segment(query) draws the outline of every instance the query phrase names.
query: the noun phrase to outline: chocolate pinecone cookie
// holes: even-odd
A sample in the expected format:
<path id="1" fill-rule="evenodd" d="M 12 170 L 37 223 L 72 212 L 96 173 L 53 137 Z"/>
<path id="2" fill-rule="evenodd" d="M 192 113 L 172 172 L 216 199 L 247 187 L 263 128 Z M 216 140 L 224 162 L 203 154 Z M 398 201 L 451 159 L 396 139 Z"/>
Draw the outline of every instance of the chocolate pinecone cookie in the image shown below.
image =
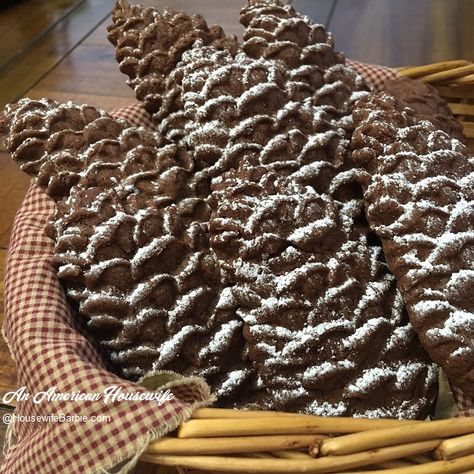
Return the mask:
<path id="1" fill-rule="evenodd" d="M 334 42 L 331 36 L 322 25 L 316 24 L 308 17 L 300 14 L 290 5 L 286 5 L 277 0 L 247 0 L 247 4 L 242 9 L 240 15 L 240 21 L 245 27 L 242 49 L 250 57 L 256 59 L 278 60 L 283 62 L 288 70 L 305 82 L 310 82 L 313 89 L 318 88 L 322 85 L 322 78 L 312 66 L 317 66 L 322 69 L 326 69 L 336 64 L 344 64 L 345 57 L 334 49 Z"/>
<path id="2" fill-rule="evenodd" d="M 153 114 L 155 122 L 161 126 L 163 135 L 173 135 L 169 138 L 183 138 L 184 134 L 178 125 L 167 126 L 164 120 L 180 123 L 182 111 L 180 79 L 170 75 L 183 53 L 191 48 L 197 39 L 206 44 L 211 44 L 218 48 L 227 49 L 235 53 L 239 48 L 237 40 L 234 36 L 226 37 L 221 27 L 217 25 L 209 27 L 200 15 L 190 15 L 167 8 L 160 12 L 154 8 L 141 5 L 130 5 L 126 0 L 120 0 L 115 6 L 112 16 L 113 24 L 108 27 L 108 39 L 114 45 L 120 70 L 129 77 L 128 85 L 135 90 L 137 99 L 143 102 L 146 109 Z M 171 128 L 170 134 L 166 133 L 167 128 Z"/>
<path id="3" fill-rule="evenodd" d="M 427 120 L 433 124 L 436 129 L 441 130 L 445 132 L 452 137 L 464 143 L 465 139 L 461 123 L 455 118 L 450 109 L 447 102 L 442 98 L 434 87 L 418 80 L 414 80 L 406 77 L 398 78 L 385 81 L 382 88 L 386 92 L 396 98 L 401 106 L 408 107 L 414 111 L 416 116 L 417 120 Z"/>
<path id="4" fill-rule="evenodd" d="M 68 195 L 71 187 L 77 184 L 86 165 L 87 157 L 80 153 L 108 136 L 116 137 L 126 127 L 124 122 L 112 119 L 109 115 L 88 105 L 60 104 L 49 99 L 37 100 L 22 99 L 18 103 L 8 106 L 4 116 L 0 118 L 0 133 L 7 138 L 6 145 L 15 161 L 19 163 L 21 170 L 36 178 L 38 184 L 56 201 Z"/>
<path id="5" fill-rule="evenodd" d="M 213 211 L 210 221 L 211 247 L 215 250 L 224 273 L 233 286 L 232 293 L 237 305 L 237 315 L 244 323 L 243 333 L 248 341 L 250 358 L 276 409 L 317 414 L 417 418 L 427 413 L 434 397 L 436 370 L 417 342 L 416 336 L 409 324 L 393 277 L 381 260 L 381 247 L 368 244 L 360 199 L 339 193 L 345 178 L 339 174 L 333 180 L 338 147 L 341 161 L 344 156 L 345 133 L 325 118 L 323 106 L 319 111 L 312 105 L 292 102 L 282 66 L 276 61 L 254 60 L 243 54 L 236 57 L 210 47 L 197 47 L 184 55 L 183 103 L 196 125 L 188 141 L 198 160 L 215 163 L 205 170 L 205 176 L 213 178 L 211 200 Z M 225 97 L 225 107 L 220 106 L 219 97 Z M 328 174 L 320 173 L 326 168 L 333 171 Z"/>
<path id="6" fill-rule="evenodd" d="M 325 29 L 323 25 L 316 24 L 308 17 L 300 14 L 290 5 L 285 5 L 277 0 L 247 0 L 247 5 L 241 10 L 240 21 L 245 27 L 242 48 L 249 57 L 283 62 L 291 85 L 290 96 L 295 100 L 305 99 L 309 95 L 316 106 L 326 105 L 326 112 L 332 114 L 335 118 L 345 116 L 347 120 L 341 121 L 340 126 L 351 125 L 350 113 L 357 91 L 368 90 L 363 78 L 346 66 L 344 55 L 335 50 L 333 38 Z"/>
<path id="7" fill-rule="evenodd" d="M 174 145 L 164 143 L 160 136 L 144 129 L 127 128 L 126 124 L 90 107 L 24 99 L 18 105 L 8 108 L 2 122 L 4 132 L 9 134 L 8 145 L 14 159 L 58 202 L 48 233 L 55 241 L 55 263 L 58 268 L 58 276 L 65 285 L 68 296 L 77 303 L 79 312 L 87 321 L 87 327 L 107 356 L 123 376 L 134 380 L 151 370 L 173 370 L 182 374 L 204 376 L 225 405 L 253 401 L 256 379 L 253 369 L 247 360 L 247 345 L 242 333 L 243 323 L 229 307 L 229 289 L 223 284 L 215 257 L 209 246 L 207 226 L 210 211 L 205 201 L 192 191 L 188 182 L 193 173 L 193 163 L 188 153 Z"/>
<path id="8" fill-rule="evenodd" d="M 367 169 L 369 176 L 364 194 L 367 205 L 367 218 L 371 226 L 382 240 L 387 264 L 398 280 L 398 285 L 405 300 L 412 324 L 433 360 L 443 368 L 450 379 L 469 396 L 474 394 L 474 160 L 465 146 L 426 121 L 417 122 L 415 113 L 387 94 L 380 92 L 360 101 L 353 113 L 357 127 L 353 136 L 354 160 Z"/>

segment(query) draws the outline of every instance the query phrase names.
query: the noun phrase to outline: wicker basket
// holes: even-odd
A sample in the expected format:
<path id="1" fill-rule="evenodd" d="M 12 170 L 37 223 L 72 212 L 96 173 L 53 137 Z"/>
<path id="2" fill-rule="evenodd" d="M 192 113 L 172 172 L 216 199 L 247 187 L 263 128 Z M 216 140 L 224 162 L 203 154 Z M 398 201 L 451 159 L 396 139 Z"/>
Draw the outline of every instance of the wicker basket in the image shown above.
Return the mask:
<path id="1" fill-rule="evenodd" d="M 176 433 L 151 443 L 142 455 L 140 465 L 136 472 L 151 474 L 177 472 L 173 469 L 156 465 L 190 469 L 210 473 L 331 473 L 358 472 L 406 474 L 469 473 L 474 474 L 474 418 L 456 418 L 431 422 L 425 421 L 375 420 L 347 418 L 328 418 L 286 413 L 245 411 L 209 408 L 197 410 L 190 421 L 183 423 Z M 460 60 L 399 69 L 400 74 L 433 84 L 448 102 L 455 116 L 461 121 L 470 146 L 474 151 L 474 64 Z"/>
<path id="2" fill-rule="evenodd" d="M 147 463 L 195 469 L 209 473 L 304 473 L 359 472 L 363 471 L 407 474 L 414 473 L 457 473 L 474 472 L 474 418 L 458 418 L 436 421 L 411 421 L 321 417 L 284 413 L 242 411 L 210 408 L 197 410 L 190 421 L 183 423 L 174 435 L 160 439 L 150 444 L 140 458 Z M 163 472 L 146 470 L 150 467 L 143 464 L 139 472 Z"/>
<path id="3" fill-rule="evenodd" d="M 398 71 L 402 75 L 423 81 L 430 84 L 436 88 L 442 97 L 446 99 L 453 113 L 462 124 L 465 136 L 468 138 L 469 145 L 474 151 L 474 63 L 464 60 L 454 60 L 421 66 L 400 68 Z"/>

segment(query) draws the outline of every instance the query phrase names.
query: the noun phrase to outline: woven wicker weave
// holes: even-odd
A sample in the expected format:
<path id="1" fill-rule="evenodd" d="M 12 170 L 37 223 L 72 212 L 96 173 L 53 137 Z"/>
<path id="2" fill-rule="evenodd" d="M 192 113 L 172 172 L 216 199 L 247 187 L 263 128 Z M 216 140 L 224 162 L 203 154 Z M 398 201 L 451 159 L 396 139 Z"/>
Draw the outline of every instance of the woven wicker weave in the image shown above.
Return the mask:
<path id="1" fill-rule="evenodd" d="M 221 409 L 200 409 L 195 412 L 191 420 L 182 424 L 177 434 L 152 442 L 140 459 L 148 463 L 196 469 L 200 472 L 269 473 L 297 473 L 364 472 L 408 474 L 423 473 L 427 474 L 473 472 L 474 466 L 474 418 L 457 418 L 432 422 L 343 418 L 325 418 L 313 416 L 271 412 L 257 412 Z"/>
<path id="2" fill-rule="evenodd" d="M 430 84 L 436 88 L 442 97 L 447 100 L 453 113 L 458 119 L 462 123 L 465 135 L 470 141 L 471 149 L 474 141 L 474 63 L 464 60 L 456 60 L 420 66 L 401 68 L 397 71 L 402 75 L 419 80 Z"/>

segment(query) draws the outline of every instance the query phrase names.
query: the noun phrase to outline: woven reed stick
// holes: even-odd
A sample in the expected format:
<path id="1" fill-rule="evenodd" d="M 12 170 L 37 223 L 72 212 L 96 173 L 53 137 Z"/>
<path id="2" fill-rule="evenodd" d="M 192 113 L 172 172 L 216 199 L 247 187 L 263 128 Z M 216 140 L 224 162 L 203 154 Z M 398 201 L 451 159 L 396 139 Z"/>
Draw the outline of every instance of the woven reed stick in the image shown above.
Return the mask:
<path id="1" fill-rule="evenodd" d="M 470 115 L 474 116 L 474 105 L 461 103 L 448 103 L 449 106 L 453 114 L 462 115 Z"/>
<path id="2" fill-rule="evenodd" d="M 440 440 L 430 440 L 357 453 L 349 456 L 333 456 L 322 458 L 306 460 L 302 459 L 257 459 L 237 457 L 211 456 L 176 456 L 143 454 L 142 459 L 148 462 L 170 466 L 175 466 L 223 472 L 252 473 L 297 473 L 304 472 L 310 474 L 314 474 L 337 471 L 371 465 L 412 455 L 433 451 Z M 474 458 L 472 466 L 474 467 Z"/>
<path id="3" fill-rule="evenodd" d="M 447 81 L 461 77 L 470 74 L 474 73 L 474 64 L 469 64 L 463 66 L 431 74 L 418 78 L 424 82 L 431 82 L 429 83 L 436 82 Z"/>
<path id="4" fill-rule="evenodd" d="M 445 98 L 454 98 L 468 100 L 474 98 L 474 88 L 470 87 L 452 87 L 444 85 L 437 85 L 437 89 L 441 96 Z"/>
<path id="5" fill-rule="evenodd" d="M 357 474 L 455 474 L 459 473 L 466 474 L 474 474 L 474 471 L 469 469 L 474 468 L 474 454 L 449 461 L 444 460 L 442 461 L 436 461 L 426 464 L 420 464 L 409 467 L 409 466 L 402 468 L 380 470 L 360 471 Z"/>
<path id="6" fill-rule="evenodd" d="M 392 469 L 413 466 L 414 464 L 408 461 L 402 460 L 394 460 L 392 461 L 387 461 L 380 463 L 375 466 L 374 467 L 382 469 Z"/>
<path id="7" fill-rule="evenodd" d="M 310 456 L 314 458 L 318 457 L 319 453 L 320 445 L 319 441 L 316 441 L 309 446 L 309 448 L 308 452 Z"/>
<path id="8" fill-rule="evenodd" d="M 448 61 L 435 63 L 421 66 L 409 67 L 398 68 L 398 70 L 401 74 L 412 78 L 416 78 L 427 75 L 455 68 L 464 66 L 469 64 L 469 61 L 465 60 L 454 60 Z"/>
<path id="9" fill-rule="evenodd" d="M 274 457 L 271 453 L 259 452 L 254 452 L 252 453 L 246 453 L 242 454 L 243 456 L 251 458 L 264 459 L 275 459 L 275 455 Z"/>
<path id="10" fill-rule="evenodd" d="M 461 77 L 458 78 L 453 80 L 452 83 L 453 84 L 461 86 L 466 86 L 474 84 L 474 74 L 468 74 L 468 75 Z"/>
<path id="11" fill-rule="evenodd" d="M 275 417 L 248 419 L 233 419 L 230 423 L 228 419 L 196 419 L 184 422 L 180 426 L 178 433 L 178 438 L 224 437 L 281 434 L 314 434 L 349 433 L 386 428 L 396 428 L 415 424 L 410 421 L 375 419 L 324 417 L 311 416 L 299 417 L 288 417 L 283 420 Z"/>
<path id="12" fill-rule="evenodd" d="M 274 451 L 307 448 L 318 440 L 324 439 L 327 436 L 321 435 L 275 435 L 271 436 L 234 437 L 230 438 L 181 438 L 167 437 L 159 439 L 149 444 L 146 450 L 147 453 L 162 454 L 174 454 L 178 455 L 191 454 L 226 454 L 262 451 Z"/>
<path id="13" fill-rule="evenodd" d="M 437 438 L 444 438 L 469 433 L 474 433 L 474 418 L 458 418 L 454 419 L 436 421 L 419 424 L 408 425 L 385 429 L 372 430 L 368 432 L 357 433 L 324 440 L 320 442 L 319 456 L 348 454 L 403 443 L 407 443 Z"/>
<path id="14" fill-rule="evenodd" d="M 463 128 L 464 135 L 469 138 L 474 138 L 474 122 L 467 122 L 461 121 Z"/>
<path id="15" fill-rule="evenodd" d="M 448 460 L 472 454 L 474 454 L 474 434 L 469 434 L 464 436 L 443 440 L 438 447 L 435 452 L 435 458 L 440 459 Z"/>

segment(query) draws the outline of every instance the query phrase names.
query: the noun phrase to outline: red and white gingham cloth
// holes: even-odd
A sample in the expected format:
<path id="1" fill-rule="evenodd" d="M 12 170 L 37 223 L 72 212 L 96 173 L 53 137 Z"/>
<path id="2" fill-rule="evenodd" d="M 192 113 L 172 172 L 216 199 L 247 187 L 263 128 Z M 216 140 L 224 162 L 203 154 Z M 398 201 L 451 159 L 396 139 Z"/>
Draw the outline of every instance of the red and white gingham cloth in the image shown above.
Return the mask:
<path id="1" fill-rule="evenodd" d="M 32 185 L 16 216 L 9 249 L 5 279 L 5 311 L 4 334 L 7 340 L 17 369 L 19 386 L 24 387 L 31 395 L 54 388 L 60 393 L 102 393 L 109 386 L 120 385 L 124 393 L 146 393 L 145 389 L 134 383 L 126 381 L 108 372 L 96 349 L 77 328 L 52 264 L 53 244 L 43 233 L 55 205 L 37 186 Z M 16 421 L 8 434 L 9 446 L 1 472 L 7 474 L 89 473 L 104 472 L 125 461 L 124 472 L 132 465 L 149 441 L 172 430 L 191 415 L 193 409 L 210 401 L 209 389 L 200 378 L 177 380 L 170 387 L 176 397 L 159 407 L 156 401 L 125 401 L 106 405 L 103 399 L 96 401 L 45 402 L 36 404 L 30 399 L 18 403 L 15 413 L 21 417 L 55 415 L 108 416 L 109 422 L 78 422 Z M 397 76 L 396 72 L 387 68 L 351 62 L 352 66 L 360 72 L 374 89 L 379 89 L 385 79 Z M 153 127 L 150 117 L 138 103 L 116 111 L 114 115 L 136 126 Z M 473 402 L 454 389 L 461 415 L 474 415 Z"/>

